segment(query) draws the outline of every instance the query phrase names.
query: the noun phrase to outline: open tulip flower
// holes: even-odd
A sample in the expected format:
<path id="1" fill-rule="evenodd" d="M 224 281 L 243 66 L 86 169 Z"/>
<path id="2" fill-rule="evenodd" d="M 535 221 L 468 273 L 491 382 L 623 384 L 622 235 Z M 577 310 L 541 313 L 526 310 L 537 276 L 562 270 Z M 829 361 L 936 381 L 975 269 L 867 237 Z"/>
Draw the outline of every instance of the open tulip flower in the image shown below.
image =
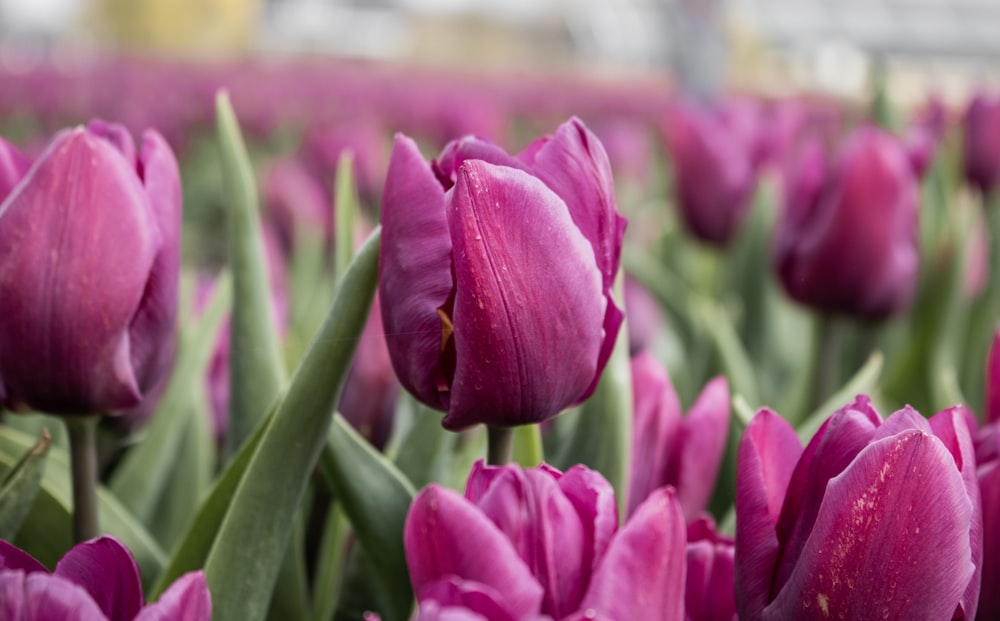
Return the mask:
<path id="1" fill-rule="evenodd" d="M 687 559 L 687 570 L 685 596 L 686 617 L 688 621 L 733 621 L 737 619 L 734 594 L 734 540 L 717 532 L 714 523 L 711 519 L 703 517 L 696 520 L 688 526 L 686 555 Z"/>
<path id="2" fill-rule="evenodd" d="M 975 619 L 983 557 L 983 526 L 974 452 L 964 407 L 949 408 L 927 420 L 908 407 L 883 420 L 863 395 L 831 416 L 803 450 L 793 429 L 775 413 L 763 408 L 749 423 L 739 447 L 736 507 L 736 600 L 741 619 Z"/>
<path id="3" fill-rule="evenodd" d="M 609 162 L 601 144 L 578 119 L 564 123 L 554 135 L 536 141 L 515 157 L 492 143 L 472 136 L 448 144 L 436 162 L 426 163 L 412 140 L 397 134 L 384 191 L 379 279 L 379 294 L 387 342 L 394 368 L 403 386 L 427 405 L 447 412 L 442 424 L 453 430 L 481 423 L 502 427 L 541 422 L 592 394 L 618 334 L 623 316 L 610 291 L 618 268 L 625 221 L 616 210 Z"/>
<path id="4" fill-rule="evenodd" d="M 99 414 L 119 412 L 135 407 L 163 379 L 172 361 L 177 307 L 181 194 L 177 164 L 168 145 L 156 131 L 146 131 L 139 152 L 123 127 L 94 120 L 89 126 L 62 131 L 30 166 L 14 147 L 0 139 L 0 317 L 0 389 L 9 408 L 27 407 L 55 414 Z"/>
<path id="5" fill-rule="evenodd" d="M 0 619 L 19 621 L 211 621 L 211 602 L 203 572 L 192 572 L 181 577 L 153 604 L 145 605 L 139 570 L 129 550 L 112 537 L 104 536 L 75 546 L 63 556 L 52 573 L 32 557 L 6 541 L 0 540 Z"/>
<path id="6" fill-rule="evenodd" d="M 512 465 L 501 467 L 484 466 L 479 462 L 468 479 L 465 496 L 432 484 L 419 493 L 409 511 L 404 532 L 407 561 L 419 608 L 418 619 L 477 619 L 489 621 L 541 620 L 684 620 L 685 530 L 683 516 L 672 489 L 657 490 L 635 510 L 627 523 L 619 530 L 613 488 L 600 474 L 578 465 L 563 473 L 544 465 L 527 471 Z"/>

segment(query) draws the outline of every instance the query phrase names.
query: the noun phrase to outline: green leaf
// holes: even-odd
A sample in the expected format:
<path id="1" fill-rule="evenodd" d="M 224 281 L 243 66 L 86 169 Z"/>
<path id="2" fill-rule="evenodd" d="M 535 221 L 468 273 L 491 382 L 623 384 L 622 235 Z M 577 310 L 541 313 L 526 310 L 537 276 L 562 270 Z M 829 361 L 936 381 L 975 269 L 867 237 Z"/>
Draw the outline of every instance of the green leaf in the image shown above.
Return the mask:
<path id="1" fill-rule="evenodd" d="M 186 326 L 182 332 L 173 373 L 161 400 L 149 421 L 142 440 L 131 448 L 112 475 L 108 487 L 137 518 L 147 524 L 151 521 L 161 496 L 175 470 L 177 458 L 189 426 L 194 424 L 191 396 L 200 392 L 206 369 L 216 342 L 216 336 L 230 304 L 231 295 L 228 276 L 222 275 L 203 316 L 193 325 Z"/>
<path id="2" fill-rule="evenodd" d="M 326 441 L 334 408 L 373 300 L 376 284 L 380 233 L 376 230 L 358 253 L 339 286 L 326 320 L 295 374 L 282 402 L 247 467 L 216 537 L 205 566 L 207 581 L 212 595 L 216 621 L 255 621 L 263 618 L 291 530 L 294 515 L 312 470 Z"/>
<path id="3" fill-rule="evenodd" d="M 335 231 L 336 237 L 334 251 L 334 268 L 335 282 L 339 282 L 344 275 L 354 253 L 354 222 L 358 206 L 358 197 L 354 183 L 353 164 L 354 154 L 350 149 L 346 149 L 340 154 L 335 181 Z"/>
<path id="4" fill-rule="evenodd" d="M 47 431 L 43 431 L 40 440 L 25 453 L 14 466 L 0 481 L 0 539 L 12 540 L 28 515 L 40 488 L 51 438 Z"/>
<path id="5" fill-rule="evenodd" d="M 238 123 L 227 94 L 223 91 L 216 96 L 217 128 L 224 184 L 228 200 L 230 265 L 233 272 L 233 308 L 231 324 L 230 385 L 230 409 L 225 452 L 230 456 L 250 436 L 280 393 L 286 381 L 280 344 L 271 302 L 269 282 L 259 218 L 258 196 L 252 168 Z"/>
<path id="6" fill-rule="evenodd" d="M 316 577 L 314 584 L 313 621 L 331 621 L 337 608 L 343 576 L 343 569 L 346 562 L 347 545 L 350 529 L 347 519 L 339 505 L 334 501 L 329 506 L 322 533 L 317 561 Z"/>
<path id="7" fill-rule="evenodd" d="M 394 459 L 395 465 L 415 487 L 421 488 L 429 483 L 443 481 L 446 467 L 456 435 L 444 429 L 441 424 L 441 414 L 413 401 L 414 415 L 412 425 L 400 443 Z M 406 399 L 413 400 L 407 394 Z"/>
<path id="8" fill-rule="evenodd" d="M 72 536 L 72 495 L 68 453 L 57 447 L 50 447 L 38 495 L 13 542 L 51 569 L 74 544 Z M 105 488 L 99 487 L 98 492 L 99 521 L 102 532 L 113 535 L 131 550 L 140 568 L 144 585 L 148 585 L 159 572 L 165 562 L 165 555 L 157 543 L 139 522 Z M 20 456 L 35 445 L 34 439 L 10 428 L 0 426 L 0 470 L 6 472 L 14 468 Z"/>
<path id="9" fill-rule="evenodd" d="M 628 348 L 627 324 L 623 321 L 611 356 L 593 395 L 575 410 L 562 414 L 554 420 L 553 425 L 565 425 L 571 430 L 565 437 L 565 442 L 552 457 L 552 463 L 562 470 L 579 463 L 598 471 L 611 483 L 615 490 L 620 512 L 624 511 L 629 472 L 629 458 L 631 453 L 632 397 L 631 372 Z M 617 299 L 622 300 L 622 273 L 616 279 L 615 290 Z"/>
<path id="10" fill-rule="evenodd" d="M 382 611 L 386 621 L 403 621 L 408 618 L 412 607 L 412 595 L 403 544 L 403 529 L 407 513 L 415 492 L 411 484 L 392 464 L 357 433 L 340 415 L 336 415 L 330 431 L 328 444 L 322 452 L 321 463 L 322 472 L 352 525 L 361 545 L 366 551 L 376 578 L 389 597 L 389 609 Z"/>
<path id="11" fill-rule="evenodd" d="M 851 401 L 859 394 L 870 394 L 875 388 L 883 367 L 884 357 L 881 352 L 875 351 L 866 362 L 844 385 L 813 412 L 797 429 L 798 436 L 803 443 L 807 443 L 827 418 L 837 410 Z"/>

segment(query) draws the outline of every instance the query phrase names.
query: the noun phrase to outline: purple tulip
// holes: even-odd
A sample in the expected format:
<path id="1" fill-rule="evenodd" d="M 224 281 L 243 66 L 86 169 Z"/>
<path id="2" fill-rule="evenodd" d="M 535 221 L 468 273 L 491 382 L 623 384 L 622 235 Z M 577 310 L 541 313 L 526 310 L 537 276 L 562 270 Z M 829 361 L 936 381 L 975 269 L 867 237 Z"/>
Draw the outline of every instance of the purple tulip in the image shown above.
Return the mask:
<path id="1" fill-rule="evenodd" d="M 178 167 L 169 147 L 156 131 L 146 131 L 139 153 L 123 127 L 94 121 L 90 125 L 61 132 L 7 195 L 0 197 L 0 376 L 9 407 L 27 407 L 57 414 L 115 413 L 138 406 L 167 372 L 172 361 L 176 326 L 181 198 Z"/>
<path id="2" fill-rule="evenodd" d="M 918 266 L 918 186 L 903 148 L 897 139 L 875 128 L 866 127 L 860 130 L 845 144 L 831 170 L 827 170 L 823 155 L 815 143 L 803 150 L 797 166 L 790 174 L 786 190 L 785 209 L 776 228 L 773 246 L 773 262 L 787 292 L 796 301 L 824 311 L 876 318 L 901 312 L 911 303 L 916 289 Z"/>
<path id="3" fill-rule="evenodd" d="M 745 123 L 746 119 L 739 110 L 714 110 L 702 109 L 689 105 L 680 105 L 673 108 L 666 121 L 665 136 L 674 167 L 674 181 L 677 191 L 677 200 L 683 220 L 691 233 L 704 242 L 719 245 L 726 245 L 739 228 L 750 205 L 756 182 L 756 167 L 755 156 L 756 138 Z"/>
<path id="4" fill-rule="evenodd" d="M 684 620 L 685 530 L 680 507 L 671 488 L 656 491 L 635 512 L 619 531 L 614 493 L 609 483 L 597 473 L 579 465 L 563 473 L 545 465 L 525 471 L 516 466 L 492 467 L 478 463 L 469 477 L 465 497 L 434 484 L 427 487 L 417 496 L 410 510 L 404 531 L 407 560 L 420 611 L 418 619 L 557 620 L 607 619 Z"/>
<path id="5" fill-rule="evenodd" d="M 197 621 L 209 621 L 211 617 L 210 595 L 202 572 L 192 572 L 180 577 L 154 604 L 145 605 L 138 567 L 128 549 L 112 537 L 104 536 L 75 546 L 65 554 L 51 574 L 41 563 L 11 544 L 0 539 L 0 618 L 21 621 Z"/>
<path id="6" fill-rule="evenodd" d="M 643 287 L 640 283 L 627 274 L 624 280 L 624 290 L 625 306 L 628 312 L 628 321 L 626 325 L 628 330 L 630 355 L 635 355 L 643 351 L 651 350 L 659 337 L 665 330 L 666 320 L 661 306 L 648 290 Z"/>
<path id="7" fill-rule="evenodd" d="M 685 602 L 687 621 L 735 621 L 737 617 L 734 590 L 734 543 L 732 539 L 716 532 L 714 522 L 707 518 L 700 518 L 689 525 L 687 535 L 688 541 L 686 550 L 687 572 Z"/>
<path id="8" fill-rule="evenodd" d="M 935 157 L 947 127 L 947 112 L 940 99 L 934 98 L 929 101 L 926 109 L 914 121 L 907 130 L 903 140 L 913 171 L 918 178 L 923 178 Z"/>
<path id="9" fill-rule="evenodd" d="M 986 366 L 985 406 L 984 425 L 976 435 L 976 448 L 977 472 L 981 496 L 984 529 L 983 538 L 983 555 L 982 588 L 979 601 L 978 618 L 986 620 L 1000 617 L 1000 540 L 1000 531 L 997 527 L 1000 523 L 1000 329 L 994 334 Z"/>
<path id="10" fill-rule="evenodd" d="M 503 426 L 540 422 L 592 394 L 617 336 L 623 315 L 610 293 L 618 266 L 625 221 L 616 210 L 609 164 L 602 146 L 580 121 L 574 119 L 562 125 L 554 136 L 539 139 L 515 157 L 493 144 L 471 136 L 449 144 L 435 163 L 427 164 L 411 139 L 397 134 L 385 187 L 379 285 L 383 322 L 393 366 L 403 386 L 425 404 L 447 412 L 442 424 L 453 430 L 479 423 Z"/>
<path id="11" fill-rule="evenodd" d="M 976 611 L 982 564 L 982 518 L 973 447 L 964 408 L 950 408 L 927 420 L 907 406 L 884 421 L 863 394 L 829 418 L 803 451 L 793 428 L 771 410 L 761 409 L 748 426 L 739 447 L 736 507 L 736 600 L 741 619 L 891 618 L 974 619 Z"/>
<path id="12" fill-rule="evenodd" d="M 292 256 L 296 235 L 296 227 L 303 226 L 318 232 L 328 244 L 332 244 L 333 236 L 333 215 L 332 204 L 323 186 L 298 159 L 285 158 L 273 161 L 268 166 L 264 175 L 263 194 L 267 220 L 272 224 L 284 256 Z"/>
<path id="13" fill-rule="evenodd" d="M 665 369 L 650 353 L 639 353 L 631 362 L 634 410 L 631 472 L 629 484 L 628 505 L 630 513 L 654 490 L 666 485 L 675 486 L 677 498 L 687 521 L 692 521 L 703 512 L 713 490 L 727 439 L 729 416 L 729 396 L 728 385 L 724 377 L 718 377 L 708 383 L 692 407 L 687 417 L 683 417 L 680 403 Z"/>
<path id="14" fill-rule="evenodd" d="M 1000 180 L 1000 95 L 980 93 L 973 98 L 966 112 L 964 120 L 964 145 L 963 159 L 966 179 L 985 194 L 990 193 Z"/>

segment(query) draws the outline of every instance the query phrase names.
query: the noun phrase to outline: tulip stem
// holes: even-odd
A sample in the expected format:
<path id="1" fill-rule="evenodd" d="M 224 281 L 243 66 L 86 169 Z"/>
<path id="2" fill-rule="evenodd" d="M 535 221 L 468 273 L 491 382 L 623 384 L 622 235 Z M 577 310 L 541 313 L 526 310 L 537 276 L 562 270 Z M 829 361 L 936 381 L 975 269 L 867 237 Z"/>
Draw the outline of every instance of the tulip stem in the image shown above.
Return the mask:
<path id="1" fill-rule="evenodd" d="M 513 428 L 505 427 L 497 427 L 491 425 L 487 427 L 487 438 L 488 442 L 487 453 L 487 463 L 491 465 L 503 465 L 509 462 L 512 456 L 514 432 Z"/>
<path id="2" fill-rule="evenodd" d="M 97 495 L 97 448 L 96 435 L 99 416 L 83 416 L 64 418 L 68 433 L 70 448 L 73 501 L 73 518 L 74 540 L 78 543 L 95 538 L 99 535 Z"/>

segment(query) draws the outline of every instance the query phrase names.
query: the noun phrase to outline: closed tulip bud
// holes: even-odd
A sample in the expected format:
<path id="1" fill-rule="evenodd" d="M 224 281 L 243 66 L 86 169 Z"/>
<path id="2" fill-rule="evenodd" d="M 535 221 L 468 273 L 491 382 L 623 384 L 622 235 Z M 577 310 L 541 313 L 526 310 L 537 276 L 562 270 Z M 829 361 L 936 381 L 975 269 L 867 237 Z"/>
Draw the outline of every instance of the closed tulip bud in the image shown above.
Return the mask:
<path id="1" fill-rule="evenodd" d="M 676 198 L 684 224 L 694 236 L 707 243 L 725 245 L 732 239 L 747 213 L 756 183 L 756 137 L 744 122 L 746 118 L 737 107 L 731 111 L 702 109 L 682 104 L 673 109 L 666 122 L 665 135 L 674 170 L 674 182 L 677 193 Z"/>
<path id="2" fill-rule="evenodd" d="M 985 194 L 990 193 L 1000 180 L 1000 96 L 996 95 L 978 94 L 970 103 L 964 119 L 964 144 L 963 159 L 966 179 Z"/>
<path id="3" fill-rule="evenodd" d="M 578 119 L 563 124 L 554 136 L 538 140 L 517 156 L 510 156 L 496 145 L 471 136 L 449 144 L 435 163 L 426 163 L 412 140 L 398 134 L 390 162 L 383 202 L 379 294 L 387 342 L 394 368 L 403 386 L 426 405 L 448 412 L 442 423 L 451 430 L 479 423 L 502 426 L 541 422 L 592 394 L 616 338 L 623 316 L 610 291 L 618 268 L 625 221 L 616 210 L 608 160 L 600 144 Z"/>
<path id="4" fill-rule="evenodd" d="M 178 168 L 170 148 L 156 131 L 146 131 L 138 152 L 123 127 L 96 122 L 60 133 L 6 196 L 0 197 L 0 375 L 8 407 L 27 407 L 57 414 L 115 413 L 137 406 L 164 376 L 172 360 L 176 324 L 181 198 Z"/>
<path id="5" fill-rule="evenodd" d="M 420 612 L 418 619 L 486 619 L 492 621 L 519 619 L 547 619 L 559 621 L 640 619 L 652 621 L 684 620 L 685 528 L 680 508 L 670 488 L 655 491 L 619 530 L 613 489 L 599 474 L 579 465 L 563 473 L 544 465 L 527 471 L 516 466 L 488 467 L 478 463 L 469 477 L 465 497 L 436 485 L 427 486 L 415 499 L 403 530 L 407 561 Z"/>
<path id="6" fill-rule="evenodd" d="M 684 417 L 677 395 L 663 366 L 650 353 L 639 353 L 631 362 L 634 407 L 632 453 L 628 501 L 629 511 L 633 510 L 655 489 L 668 485 L 673 486 L 686 519 L 690 522 L 702 514 L 713 490 L 727 439 L 729 415 L 729 392 L 725 377 L 715 378 L 706 386 L 692 407 L 688 416 Z"/>
<path id="7" fill-rule="evenodd" d="M 790 425 L 770 410 L 761 410 L 748 425 L 739 448 L 736 508 L 736 600 L 741 620 L 776 619 L 880 618 L 974 619 L 976 612 L 983 558 L 983 524 L 973 448 L 965 412 L 959 407 L 946 410 L 927 420 L 908 407 L 883 420 L 863 395 L 826 420 L 804 451 Z"/>
<path id="8" fill-rule="evenodd" d="M 977 472 L 981 497 L 984 529 L 983 534 L 983 560 L 982 583 L 978 612 L 978 618 L 983 620 L 1000 618 L 1000 462 L 1000 329 L 994 334 L 986 365 L 986 376 L 984 424 L 976 436 L 976 450 Z"/>
<path id="9" fill-rule="evenodd" d="M 828 168 L 823 155 L 815 142 L 804 149 L 796 167 L 790 172 L 784 209 L 776 228 L 772 250 L 775 267 L 787 293 L 798 302 L 826 312 L 878 318 L 901 312 L 911 303 L 916 289 L 919 259 L 918 236 L 918 185 L 905 152 L 897 139 L 875 128 L 862 128 L 844 145 L 832 166 Z"/>
<path id="10" fill-rule="evenodd" d="M 734 543 L 732 539 L 716 532 L 715 525 L 711 519 L 702 517 L 690 524 L 687 533 L 688 541 L 686 550 L 687 564 L 687 573 L 685 603 L 687 621 L 735 621 L 738 617 L 736 611 L 734 591 Z"/>

